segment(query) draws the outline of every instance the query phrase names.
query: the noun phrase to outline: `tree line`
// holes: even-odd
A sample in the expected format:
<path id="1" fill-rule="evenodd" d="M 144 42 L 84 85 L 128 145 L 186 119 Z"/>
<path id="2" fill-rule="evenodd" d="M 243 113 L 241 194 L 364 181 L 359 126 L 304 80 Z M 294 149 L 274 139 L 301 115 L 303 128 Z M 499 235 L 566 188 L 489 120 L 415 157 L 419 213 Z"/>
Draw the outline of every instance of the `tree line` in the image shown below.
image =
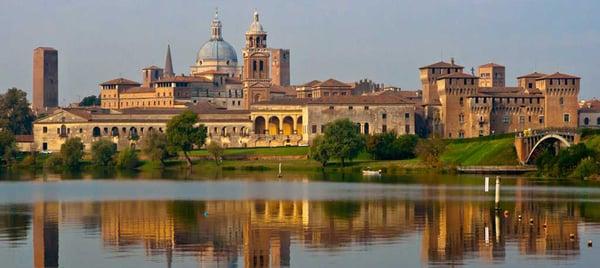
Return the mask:
<path id="1" fill-rule="evenodd" d="M 440 158 L 446 147 L 446 142 L 439 138 L 422 139 L 415 135 L 399 135 L 394 132 L 388 132 L 369 135 L 361 135 L 359 127 L 354 123 L 348 119 L 339 119 L 325 125 L 323 134 L 314 138 L 310 146 L 309 157 L 321 163 L 323 167 L 327 166 L 333 159 L 339 160 L 341 165 L 345 166 L 347 162 L 355 158 L 363 151 L 369 154 L 372 159 L 381 160 L 395 160 L 410 159 L 418 156 L 426 165 L 433 167 L 438 167 L 441 163 Z"/>

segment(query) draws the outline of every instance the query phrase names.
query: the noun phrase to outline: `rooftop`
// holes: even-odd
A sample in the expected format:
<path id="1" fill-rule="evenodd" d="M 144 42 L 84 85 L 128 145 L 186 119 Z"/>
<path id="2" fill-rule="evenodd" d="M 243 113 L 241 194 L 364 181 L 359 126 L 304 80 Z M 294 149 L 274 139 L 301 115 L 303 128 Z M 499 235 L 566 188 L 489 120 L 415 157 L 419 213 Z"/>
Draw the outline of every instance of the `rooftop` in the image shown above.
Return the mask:
<path id="1" fill-rule="evenodd" d="M 528 74 L 517 77 L 517 79 L 526 78 L 538 78 L 546 75 L 546 74 L 535 72 Z"/>
<path id="2" fill-rule="evenodd" d="M 419 69 L 439 68 L 464 68 L 463 66 L 457 65 L 453 63 L 449 63 L 442 61 L 436 63 L 421 67 Z"/>
<path id="3" fill-rule="evenodd" d="M 456 72 L 454 73 L 443 75 L 437 78 L 437 80 L 449 78 L 477 78 L 479 77 L 475 76 L 465 73 L 461 72 Z"/>
<path id="4" fill-rule="evenodd" d="M 111 79 L 113 80 L 106 81 L 100 84 L 101 86 L 112 85 L 134 85 L 138 86 L 141 85 L 140 83 L 127 79 L 120 77 L 122 78 Z"/>
<path id="5" fill-rule="evenodd" d="M 491 67 L 500 67 L 504 68 L 505 66 L 491 62 L 483 65 L 478 66 L 481 68 L 484 67 L 482 68 Z"/>
<path id="6" fill-rule="evenodd" d="M 535 80 L 553 79 L 580 79 L 580 77 L 575 76 L 567 74 L 556 72 L 556 73 L 540 77 Z"/>

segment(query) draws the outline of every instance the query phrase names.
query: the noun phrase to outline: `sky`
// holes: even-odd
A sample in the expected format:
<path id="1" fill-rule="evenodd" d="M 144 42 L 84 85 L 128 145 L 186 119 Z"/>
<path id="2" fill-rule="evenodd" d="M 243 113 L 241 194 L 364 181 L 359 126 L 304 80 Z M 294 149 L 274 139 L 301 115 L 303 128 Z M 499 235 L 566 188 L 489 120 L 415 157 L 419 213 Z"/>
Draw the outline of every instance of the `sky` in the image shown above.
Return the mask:
<path id="1" fill-rule="evenodd" d="M 517 76 L 535 71 L 550 73 L 558 71 L 582 77 L 580 98 L 600 97 L 600 90 L 594 80 L 600 76 L 600 0 L 561 1 L 493 0 L 423 0 L 419 1 L 381 0 L 313 0 L 291 1 L 281 0 L 249 1 L 173 0 L 169 1 L 149 0 L 94 1 L 86 0 L 27 0 L 15 1 L 1 0 L 0 8 L 0 93 L 11 87 L 21 88 L 30 94 L 32 85 L 32 50 L 39 46 L 50 46 L 59 50 L 59 99 L 61 106 L 99 92 L 98 83 L 118 77 L 141 81 L 141 68 L 152 65 L 163 66 L 167 45 L 171 45 L 174 69 L 177 74 L 188 73 L 202 44 L 210 38 L 210 23 L 217 7 L 222 21 L 224 38 L 237 49 L 240 64 L 244 34 L 252 20 L 253 10 L 258 10 L 264 28 L 268 33 L 268 46 L 278 48 L 289 48 L 291 52 L 291 79 L 293 84 L 300 84 L 315 79 L 321 80 L 331 78 L 349 82 L 367 78 L 376 82 L 408 89 L 420 89 L 418 68 L 442 60 L 448 61 L 452 57 L 469 72 L 471 68 L 490 62 L 495 62 L 506 66 L 507 85 L 515 85 Z"/>

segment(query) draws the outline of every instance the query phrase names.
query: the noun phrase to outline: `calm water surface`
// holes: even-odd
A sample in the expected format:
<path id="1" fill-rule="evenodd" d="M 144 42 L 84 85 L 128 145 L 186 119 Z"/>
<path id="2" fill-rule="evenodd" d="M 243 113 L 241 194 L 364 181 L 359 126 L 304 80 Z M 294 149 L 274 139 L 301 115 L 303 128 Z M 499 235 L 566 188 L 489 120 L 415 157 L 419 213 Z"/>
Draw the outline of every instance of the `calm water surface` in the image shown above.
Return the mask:
<path id="1" fill-rule="evenodd" d="M 597 267 L 600 261 L 600 183 L 516 178 L 503 178 L 501 190 L 502 212 L 496 213 L 493 208 L 494 185 L 485 193 L 481 176 L 427 175 L 388 175 L 381 179 L 364 179 L 358 174 L 290 174 L 280 180 L 268 172 L 258 173 L 222 172 L 208 175 L 146 174 L 131 177 L 109 174 L 103 177 L 115 176 L 119 179 L 100 179 L 93 175 L 48 176 L 6 175 L 0 183 L 0 267 L 328 267 L 332 266 L 353 267 L 489 266 L 529 267 L 564 266 Z M 595 242 L 594 247 L 588 247 L 587 240 Z"/>

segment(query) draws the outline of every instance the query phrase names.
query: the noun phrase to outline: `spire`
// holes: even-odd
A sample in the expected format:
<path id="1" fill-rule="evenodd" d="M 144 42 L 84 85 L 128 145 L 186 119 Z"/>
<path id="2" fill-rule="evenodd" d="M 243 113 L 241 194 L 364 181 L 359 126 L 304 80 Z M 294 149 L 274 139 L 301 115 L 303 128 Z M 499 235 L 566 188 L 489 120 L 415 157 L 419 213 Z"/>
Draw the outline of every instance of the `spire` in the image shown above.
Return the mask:
<path id="1" fill-rule="evenodd" d="M 258 11 L 255 10 L 253 16 L 253 21 L 250 26 L 248 31 L 247 34 L 265 34 L 265 33 L 261 24 L 259 20 L 259 15 Z"/>
<path id="2" fill-rule="evenodd" d="M 170 77 L 174 76 L 174 75 L 171 56 L 170 45 L 168 45 L 168 47 L 165 62 L 163 76 L 166 77 Z"/>
<path id="3" fill-rule="evenodd" d="M 220 19 L 219 21 L 218 12 L 218 7 L 215 11 L 214 19 L 212 20 L 211 27 L 211 40 L 223 40 L 222 35 L 222 25 Z"/>

